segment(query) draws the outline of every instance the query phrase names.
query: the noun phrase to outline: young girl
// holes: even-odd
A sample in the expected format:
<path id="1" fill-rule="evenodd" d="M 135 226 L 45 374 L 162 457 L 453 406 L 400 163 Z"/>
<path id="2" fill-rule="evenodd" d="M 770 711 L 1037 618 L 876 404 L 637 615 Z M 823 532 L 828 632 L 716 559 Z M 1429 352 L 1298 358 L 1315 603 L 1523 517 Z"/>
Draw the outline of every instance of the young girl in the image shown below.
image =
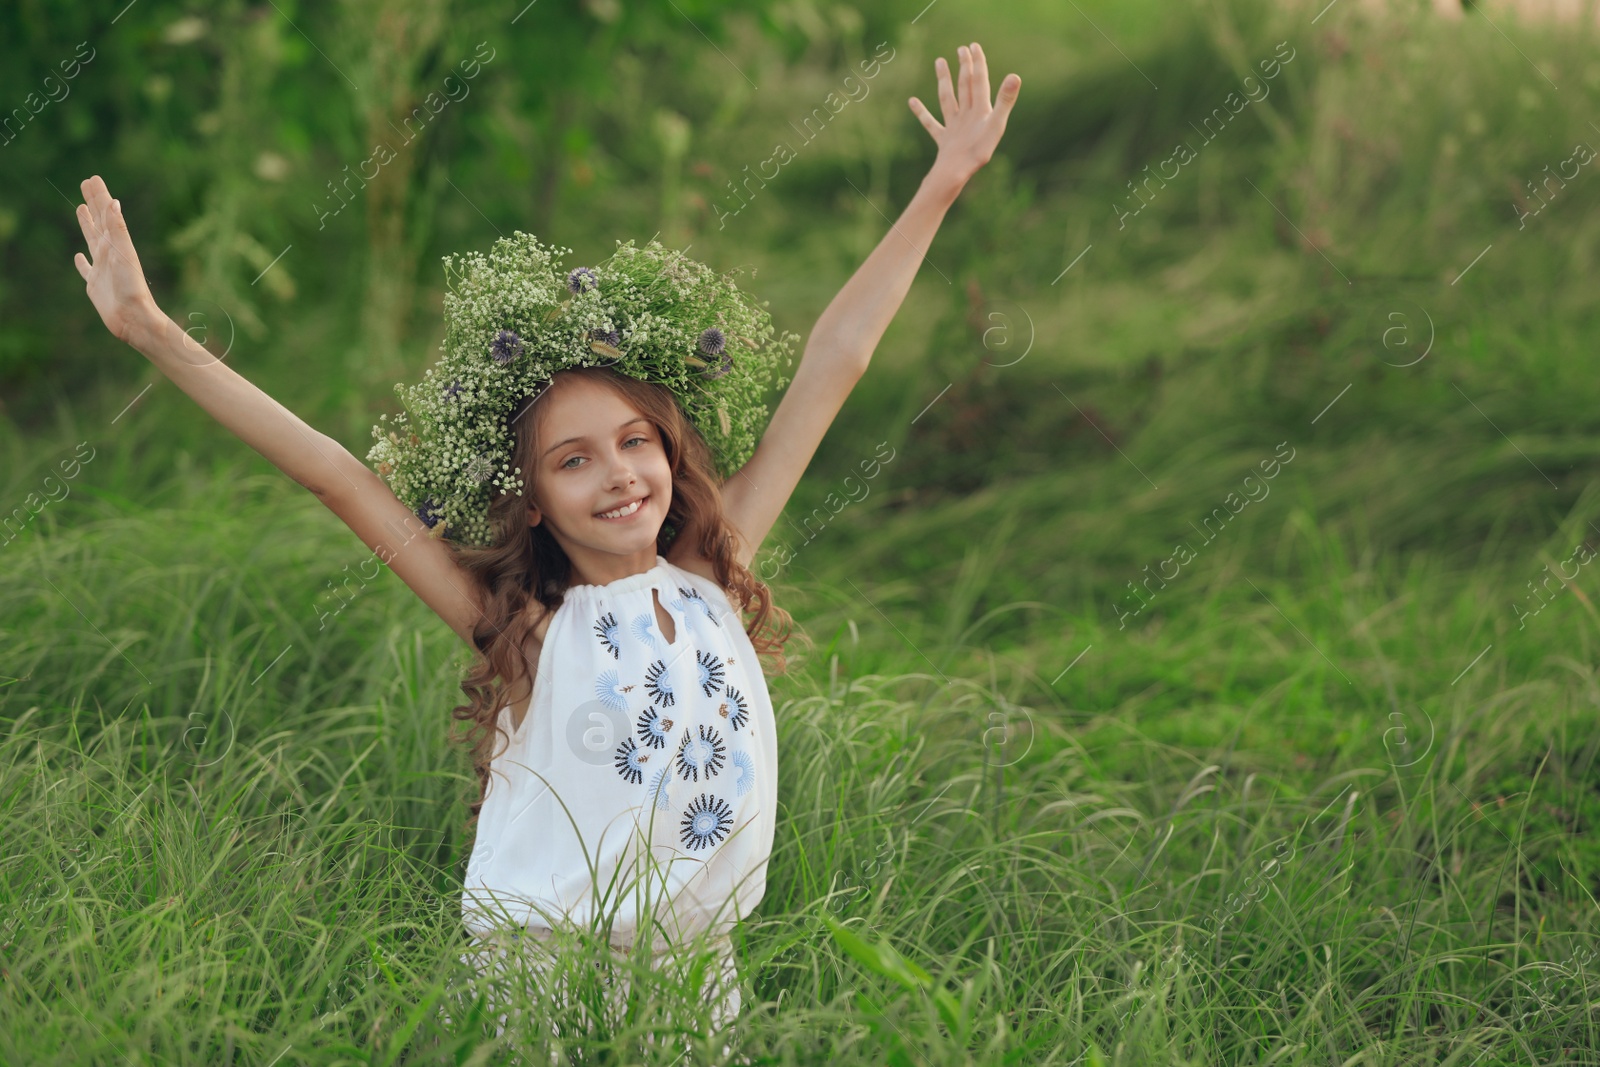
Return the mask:
<path id="1" fill-rule="evenodd" d="M 206 352 L 159 310 L 147 286 L 119 204 L 98 176 L 83 181 L 78 217 L 92 260 L 79 253 L 74 262 L 103 321 L 241 439 L 318 497 L 477 653 L 456 718 L 473 722 L 478 826 L 461 902 L 474 950 L 493 951 L 496 968 L 511 944 L 549 944 L 573 927 L 598 928 L 618 951 L 643 943 L 656 959 L 706 937 L 715 951 L 716 1023 L 730 1023 L 740 1007 L 727 932 L 762 899 L 777 810 L 775 721 L 753 638 L 773 610 L 769 589 L 747 569 L 903 299 L 946 211 L 975 172 L 991 158 L 1020 90 L 1020 77 L 1007 75 L 993 104 L 984 52 L 976 43 L 962 47 L 955 85 L 943 57 L 934 61 L 943 124 L 915 97 L 908 105 L 937 144 L 936 159 L 905 211 L 818 319 L 788 389 L 748 461 L 720 483 L 709 446 L 672 387 L 597 365 L 559 369 L 509 418 L 497 465 L 522 477 L 465 528 L 490 532 L 473 545 L 451 540 L 431 500 L 415 510 L 380 476 Z M 509 366 L 525 344 L 516 332 L 500 332 L 492 356 Z M 604 325 L 593 348 L 621 356 L 628 339 Z M 597 275 L 584 267 L 570 275 L 571 292 L 583 298 Z M 650 843 L 642 857 L 634 830 Z"/>

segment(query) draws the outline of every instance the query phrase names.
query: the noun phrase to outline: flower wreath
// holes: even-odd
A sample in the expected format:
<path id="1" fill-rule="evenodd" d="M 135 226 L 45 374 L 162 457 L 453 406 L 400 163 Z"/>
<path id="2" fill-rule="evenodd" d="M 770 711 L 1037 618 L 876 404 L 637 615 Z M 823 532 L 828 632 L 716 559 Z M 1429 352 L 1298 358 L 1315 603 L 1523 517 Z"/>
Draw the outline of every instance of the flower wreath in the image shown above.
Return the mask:
<path id="1" fill-rule="evenodd" d="M 572 250 L 544 247 L 535 236 L 521 232 L 496 240 L 487 258 L 479 252 L 445 256 L 444 353 L 417 384 L 396 383 L 403 410 L 394 416 L 381 415 L 367 459 L 433 535 L 483 548 L 493 541 L 487 514 L 494 495 L 523 491 L 522 470 L 512 467 L 512 422 L 560 369 L 609 365 L 622 374 L 667 386 L 714 453 L 719 474 L 730 478 L 751 455 L 768 416 L 764 396 L 781 364 L 791 366 L 795 333 L 775 334 L 765 302 L 757 303 L 735 285 L 732 272 L 721 274 L 653 240 L 642 249 L 621 241 L 609 261 L 561 274 L 559 260 Z"/>

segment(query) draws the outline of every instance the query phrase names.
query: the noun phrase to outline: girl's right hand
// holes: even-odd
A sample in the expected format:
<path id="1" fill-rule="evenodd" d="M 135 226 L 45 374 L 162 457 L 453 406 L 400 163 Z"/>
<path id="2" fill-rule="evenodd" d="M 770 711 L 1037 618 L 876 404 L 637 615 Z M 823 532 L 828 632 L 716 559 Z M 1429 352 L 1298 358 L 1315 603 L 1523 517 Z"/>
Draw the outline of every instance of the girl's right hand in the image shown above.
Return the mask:
<path id="1" fill-rule="evenodd" d="M 909 98 L 910 108 L 938 146 L 933 172 L 948 174 L 957 189 L 963 187 L 976 171 L 988 163 L 1004 131 L 1010 114 L 1020 92 L 1020 75 L 1011 72 L 1003 79 L 995 100 L 991 104 L 987 60 L 980 44 L 959 46 L 960 71 L 957 86 L 953 89 L 946 59 L 940 55 L 935 61 L 938 95 L 944 120 L 942 125 L 917 97 Z"/>
<path id="2" fill-rule="evenodd" d="M 80 183 L 86 203 L 77 207 L 76 214 L 89 248 L 93 263 L 81 251 L 74 256 L 76 268 L 87 284 L 87 293 L 110 332 L 124 342 L 134 344 L 141 335 L 147 336 L 158 328 L 164 316 L 157 306 L 147 284 L 118 202 L 112 199 L 104 182 L 98 175 Z"/>

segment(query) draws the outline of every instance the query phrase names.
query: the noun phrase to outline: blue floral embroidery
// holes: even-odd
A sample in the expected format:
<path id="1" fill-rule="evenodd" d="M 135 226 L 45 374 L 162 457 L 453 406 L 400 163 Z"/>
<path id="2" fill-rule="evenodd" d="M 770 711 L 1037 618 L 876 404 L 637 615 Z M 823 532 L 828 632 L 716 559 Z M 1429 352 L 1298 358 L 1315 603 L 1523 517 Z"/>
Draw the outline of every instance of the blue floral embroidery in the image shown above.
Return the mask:
<path id="1" fill-rule="evenodd" d="M 711 653 L 702 651 L 697 654 L 697 664 L 699 671 L 699 684 L 707 698 L 713 695 L 723 686 L 724 670 L 718 657 Z"/>
<path id="2" fill-rule="evenodd" d="M 652 777 L 649 789 L 650 793 L 655 799 L 657 809 L 664 811 L 669 809 L 669 795 L 667 787 L 672 778 L 672 771 L 670 763 L 659 768 Z"/>
<path id="3" fill-rule="evenodd" d="M 725 694 L 727 699 L 719 705 L 719 715 L 729 720 L 731 726 L 736 730 L 741 728 L 748 722 L 748 708 L 744 698 L 735 687 L 730 685 L 726 689 Z"/>
<path id="4" fill-rule="evenodd" d="M 667 647 L 665 641 L 658 633 L 655 620 L 647 613 L 642 613 L 634 618 L 631 629 L 634 635 L 638 640 L 658 652 Z"/>
<path id="5" fill-rule="evenodd" d="M 632 738 L 628 736 L 619 747 L 614 757 L 618 773 L 625 779 L 637 785 L 642 781 L 645 765 L 649 759 L 649 754 L 638 749 Z"/>
<path id="6" fill-rule="evenodd" d="M 680 776 L 697 782 L 702 771 L 708 779 L 720 771 L 725 760 L 725 745 L 715 729 L 702 723 L 698 728 L 698 736 L 692 736 L 687 729 L 679 746 L 677 759 Z"/>
<path id="7" fill-rule="evenodd" d="M 714 624 L 720 627 L 721 623 L 699 591 L 693 587 L 688 588 L 678 587 L 680 599 L 674 602 L 674 606 L 683 611 L 692 606 L 703 612 Z"/>
<path id="8" fill-rule="evenodd" d="M 620 629 L 614 614 L 607 612 L 596 621 L 593 628 L 603 647 L 612 654 L 614 659 L 620 659 Z"/>
<path id="9" fill-rule="evenodd" d="M 719 843 L 733 825 L 733 809 L 723 800 L 703 793 L 685 809 L 681 827 L 681 836 L 686 847 L 695 850 Z"/>
<path id="10" fill-rule="evenodd" d="M 617 671 L 608 669 L 602 673 L 596 681 L 595 691 L 598 699 L 619 712 L 624 712 L 628 709 L 625 695 L 633 689 L 633 685 L 623 686 Z"/>
<path id="11" fill-rule="evenodd" d="M 731 760 L 736 770 L 735 779 L 736 795 L 743 796 L 754 786 L 754 762 L 748 753 L 742 749 L 734 752 Z"/>
<path id="12" fill-rule="evenodd" d="M 672 675 L 667 673 L 667 665 L 658 659 L 644 671 L 644 687 L 650 694 L 650 699 L 665 708 L 670 708 L 678 699 L 672 695 Z"/>
<path id="13" fill-rule="evenodd" d="M 659 717 L 654 708 L 648 708 L 640 715 L 637 731 L 643 742 L 650 747 L 660 749 L 665 747 L 667 737 L 673 729 L 673 720 Z"/>

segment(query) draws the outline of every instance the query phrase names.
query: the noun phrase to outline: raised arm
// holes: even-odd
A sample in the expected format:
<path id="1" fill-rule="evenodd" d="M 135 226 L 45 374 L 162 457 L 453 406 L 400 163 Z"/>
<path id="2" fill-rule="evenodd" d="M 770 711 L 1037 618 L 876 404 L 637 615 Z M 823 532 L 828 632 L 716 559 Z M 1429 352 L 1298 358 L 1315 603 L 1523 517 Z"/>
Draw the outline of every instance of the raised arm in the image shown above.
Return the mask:
<path id="1" fill-rule="evenodd" d="M 95 175 L 81 184 L 86 203 L 77 207 L 77 216 L 93 261 L 78 252 L 74 263 L 87 284 L 87 293 L 110 332 L 140 352 L 211 415 L 295 481 L 322 497 L 343 469 L 334 461 L 344 447 L 313 429 L 204 348 L 159 309 L 149 289 L 118 201 L 112 199 L 103 180 Z"/>
<path id="2" fill-rule="evenodd" d="M 385 483 L 333 439 L 317 431 L 201 346 L 159 309 L 147 285 L 119 203 L 111 197 L 103 180 L 95 175 L 81 184 L 86 203 L 77 207 L 77 217 L 93 260 L 78 252 L 74 264 L 85 281 L 88 294 L 110 332 L 140 352 L 212 416 L 292 479 L 314 493 L 467 642 L 473 645 L 473 627 L 482 617 L 472 580 L 437 539 L 417 535 L 426 528 L 393 494 Z"/>
<path id="3" fill-rule="evenodd" d="M 996 102 L 991 105 L 988 70 L 980 45 L 961 46 L 959 91 L 953 91 L 948 66 L 943 56 L 936 58 L 937 91 L 945 121 L 941 126 L 917 97 L 910 98 L 909 106 L 938 145 L 936 160 L 903 213 L 818 319 L 805 346 L 805 358 L 816 356 L 817 363 L 865 369 L 883 333 L 899 308 L 946 213 L 971 177 L 990 160 L 1020 91 L 1021 77 L 1010 73 L 1003 81 Z"/>
<path id="4" fill-rule="evenodd" d="M 900 217 L 819 317 L 804 347 L 801 362 L 752 458 L 723 486 L 724 510 L 743 540 L 735 554 L 746 567 L 777 520 L 824 435 L 867 366 L 885 330 L 899 308 L 946 213 L 973 174 L 990 160 L 1020 91 L 1021 77 L 1008 73 L 991 105 L 988 71 L 982 49 L 976 44 L 959 47 L 959 83 L 954 88 L 945 58 L 935 59 L 938 94 L 945 122 L 941 125 L 915 96 L 908 105 L 939 146 L 935 162 Z"/>

